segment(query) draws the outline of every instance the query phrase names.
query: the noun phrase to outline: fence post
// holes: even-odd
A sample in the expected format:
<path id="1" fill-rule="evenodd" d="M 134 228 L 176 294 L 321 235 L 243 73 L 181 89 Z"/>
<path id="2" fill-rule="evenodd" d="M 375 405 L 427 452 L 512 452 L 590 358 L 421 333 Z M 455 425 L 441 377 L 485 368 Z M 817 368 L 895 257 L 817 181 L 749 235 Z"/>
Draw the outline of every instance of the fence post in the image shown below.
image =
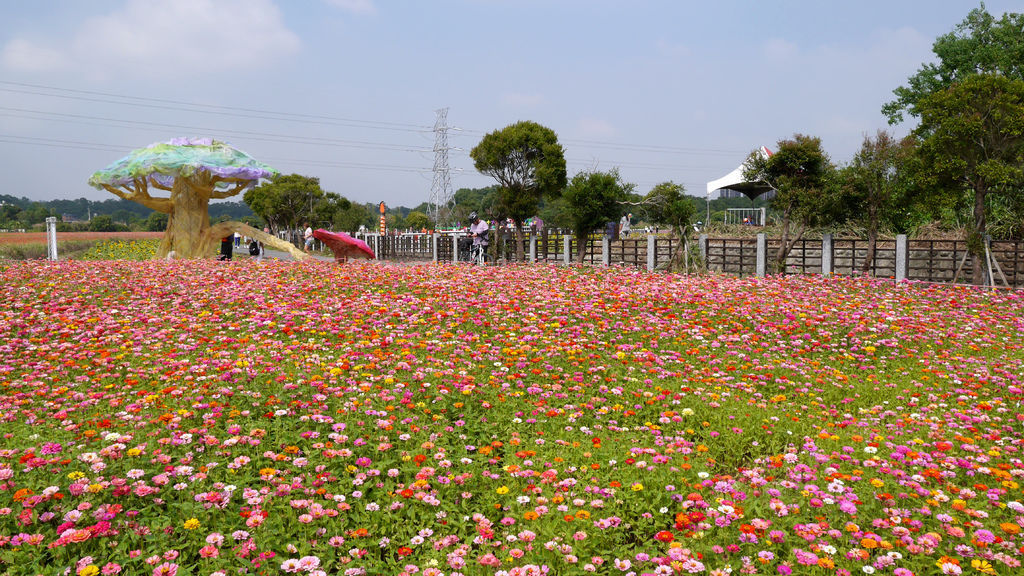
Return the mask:
<path id="1" fill-rule="evenodd" d="M 647 268 L 648 272 L 653 272 L 656 267 L 656 240 L 654 234 L 647 234 Z"/>
<path id="2" fill-rule="evenodd" d="M 537 238 L 535 232 L 531 230 L 529 240 L 530 241 L 529 248 L 529 263 L 536 263 L 537 259 Z"/>
<path id="3" fill-rule="evenodd" d="M 821 274 L 824 276 L 828 276 L 832 274 L 833 270 L 833 235 L 830 233 L 826 233 L 822 236 L 821 259 Z"/>
<path id="4" fill-rule="evenodd" d="M 698 235 L 698 241 L 700 253 L 702 261 L 702 265 L 705 271 L 709 270 L 708 260 L 709 246 L 709 239 L 707 233 L 703 233 Z"/>
<path id="5" fill-rule="evenodd" d="M 756 275 L 763 278 L 766 274 L 766 233 L 758 233 L 756 241 Z"/>
<path id="6" fill-rule="evenodd" d="M 611 243 L 610 239 L 605 235 L 602 239 L 602 263 L 605 267 L 610 266 L 610 247 Z"/>
<path id="7" fill-rule="evenodd" d="M 452 243 L 453 257 L 452 262 L 457 264 L 458 260 L 458 235 L 453 233 L 452 239 Z"/>
<path id="8" fill-rule="evenodd" d="M 896 236 L 895 257 L 895 282 L 901 282 L 907 280 L 908 264 L 908 240 L 906 234 L 901 234 Z"/>
<path id="9" fill-rule="evenodd" d="M 563 259 L 565 264 L 567 265 L 571 264 L 571 258 L 570 254 L 571 246 L 571 236 L 566 234 L 563 238 Z"/>
<path id="10" fill-rule="evenodd" d="M 45 219 L 47 231 L 47 237 L 48 259 L 54 261 L 58 260 L 57 250 L 56 227 L 56 217 L 48 217 Z"/>
<path id="11" fill-rule="evenodd" d="M 435 232 L 432 235 L 432 261 L 436 263 L 438 260 L 438 251 L 439 233 Z"/>

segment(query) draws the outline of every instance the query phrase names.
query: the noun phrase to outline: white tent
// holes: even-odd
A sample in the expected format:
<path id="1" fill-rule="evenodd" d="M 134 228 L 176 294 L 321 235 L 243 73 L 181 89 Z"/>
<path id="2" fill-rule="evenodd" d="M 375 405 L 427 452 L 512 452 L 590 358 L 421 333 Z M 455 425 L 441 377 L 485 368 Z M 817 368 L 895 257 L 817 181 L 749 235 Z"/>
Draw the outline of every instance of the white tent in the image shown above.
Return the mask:
<path id="1" fill-rule="evenodd" d="M 772 190 L 771 186 L 762 181 L 750 182 L 745 179 L 743 175 L 745 167 L 745 163 L 739 166 L 728 174 L 722 177 L 707 183 L 707 192 L 709 199 L 711 192 L 721 189 L 728 189 L 740 192 L 747 196 L 752 200 L 764 193 Z M 758 152 L 765 158 L 770 157 L 773 153 L 765 147 L 761 146 Z"/>

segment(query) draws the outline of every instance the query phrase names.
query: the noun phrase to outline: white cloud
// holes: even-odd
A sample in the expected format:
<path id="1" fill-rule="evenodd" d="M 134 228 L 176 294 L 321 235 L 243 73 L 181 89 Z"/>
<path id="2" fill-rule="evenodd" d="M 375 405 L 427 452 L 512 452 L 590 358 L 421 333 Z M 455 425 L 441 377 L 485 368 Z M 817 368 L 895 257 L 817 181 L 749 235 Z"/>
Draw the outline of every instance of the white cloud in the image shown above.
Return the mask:
<path id="1" fill-rule="evenodd" d="M 531 93 L 531 94 L 507 92 L 501 95 L 500 100 L 503 106 L 513 108 L 535 108 L 544 102 L 544 97 L 538 93 Z"/>
<path id="2" fill-rule="evenodd" d="M 373 14 L 376 12 L 376 8 L 372 0 L 327 0 L 328 3 L 335 6 L 352 13 L 359 14 Z"/>
<path id="3" fill-rule="evenodd" d="M 613 138 L 616 132 L 613 126 L 608 122 L 604 120 L 593 118 L 581 118 L 578 123 L 578 128 L 580 136 L 584 138 L 602 138 L 600 139 Z"/>
<path id="4" fill-rule="evenodd" d="M 30 47 L 38 63 L 53 66 L 65 64 L 95 76 L 115 76 L 127 73 L 152 77 L 176 78 L 255 70 L 280 57 L 297 52 L 300 47 L 300 38 L 285 27 L 278 9 L 270 0 L 128 0 L 122 7 L 108 14 L 86 19 L 66 44 L 54 38 L 50 47 L 20 39 L 12 40 L 4 49 L 4 64 L 10 66 L 33 61 L 24 55 L 26 47 Z"/>
<path id="5" fill-rule="evenodd" d="M 772 38 L 763 44 L 763 51 L 769 60 L 787 60 L 798 55 L 798 50 L 797 45 L 793 43 L 780 38 Z"/>
<path id="6" fill-rule="evenodd" d="M 34 72 L 47 71 L 62 68 L 67 64 L 67 60 L 61 52 L 45 47 L 24 39 L 14 39 L 0 50 L 0 63 L 4 68 L 21 71 Z"/>

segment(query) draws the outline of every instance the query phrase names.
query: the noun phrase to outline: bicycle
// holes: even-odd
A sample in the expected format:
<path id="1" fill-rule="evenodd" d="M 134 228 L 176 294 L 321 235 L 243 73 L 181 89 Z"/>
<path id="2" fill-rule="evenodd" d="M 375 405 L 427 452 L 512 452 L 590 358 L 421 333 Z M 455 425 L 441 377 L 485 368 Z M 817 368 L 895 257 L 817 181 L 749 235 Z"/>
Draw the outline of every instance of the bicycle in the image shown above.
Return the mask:
<path id="1" fill-rule="evenodd" d="M 474 244 L 471 249 L 471 255 L 470 262 L 473 264 L 482 266 L 486 265 L 486 251 L 487 245 L 483 244 Z"/>

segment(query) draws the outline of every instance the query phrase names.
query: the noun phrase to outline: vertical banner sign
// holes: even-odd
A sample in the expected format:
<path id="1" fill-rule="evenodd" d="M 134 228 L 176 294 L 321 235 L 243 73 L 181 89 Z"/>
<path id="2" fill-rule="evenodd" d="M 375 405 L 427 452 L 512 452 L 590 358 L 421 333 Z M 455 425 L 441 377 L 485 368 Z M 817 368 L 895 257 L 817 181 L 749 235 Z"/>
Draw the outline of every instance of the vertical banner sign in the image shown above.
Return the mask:
<path id="1" fill-rule="evenodd" d="M 381 235 L 385 235 L 386 231 L 386 221 L 385 217 L 386 213 L 386 205 L 384 202 L 380 202 L 379 206 L 380 216 L 380 225 L 379 227 Z"/>

